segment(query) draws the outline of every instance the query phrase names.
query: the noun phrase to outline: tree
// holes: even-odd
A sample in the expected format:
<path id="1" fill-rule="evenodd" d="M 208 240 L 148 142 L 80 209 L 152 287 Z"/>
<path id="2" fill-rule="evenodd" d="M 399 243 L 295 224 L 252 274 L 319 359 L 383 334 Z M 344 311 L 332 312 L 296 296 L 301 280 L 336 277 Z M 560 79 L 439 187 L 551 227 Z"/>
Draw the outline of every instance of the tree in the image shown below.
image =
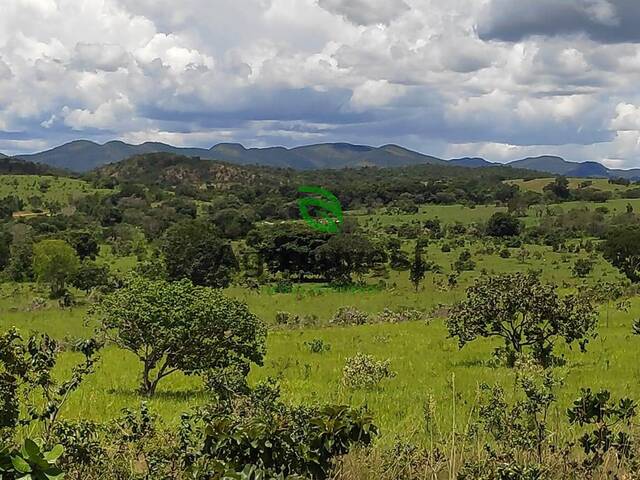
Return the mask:
<path id="1" fill-rule="evenodd" d="M 602 251 L 604 258 L 626 275 L 629 280 L 635 283 L 640 282 L 640 226 L 634 225 L 632 226 L 622 226 L 611 230 L 602 246 Z"/>
<path id="2" fill-rule="evenodd" d="M 253 227 L 253 222 L 246 213 L 241 210 L 231 208 L 228 208 L 212 213 L 212 220 L 221 233 L 224 238 L 235 239 L 244 237 Z"/>
<path id="3" fill-rule="evenodd" d="M 169 280 L 190 279 L 195 285 L 223 288 L 230 284 L 232 274 L 237 271 L 239 267 L 237 259 L 230 244 L 219 238 L 216 228 L 207 222 L 200 220 L 184 220 L 167 229 L 161 247 Z"/>
<path id="4" fill-rule="evenodd" d="M 493 237 L 508 237 L 520 235 L 522 228 L 522 223 L 516 217 L 504 212 L 495 212 L 489 220 L 486 227 L 486 234 Z"/>
<path id="5" fill-rule="evenodd" d="M 155 393 L 159 382 L 177 370 L 189 375 L 221 370 L 233 366 L 248 367 L 252 363 L 261 365 L 265 351 L 266 329 L 262 322 L 250 312 L 245 304 L 225 296 L 218 290 L 193 285 L 188 279 L 177 282 L 155 281 L 132 276 L 124 287 L 104 297 L 96 312 L 102 328 L 108 338 L 122 348 L 133 352 L 143 364 L 141 387 L 143 393 L 150 396 Z"/>
<path id="6" fill-rule="evenodd" d="M 422 255 L 422 250 L 419 245 L 416 245 L 413 262 L 412 261 L 410 272 L 410 279 L 417 293 L 420 284 L 424 279 L 426 275 L 427 269 L 427 265 L 424 261 Z"/>
<path id="7" fill-rule="evenodd" d="M 597 321 L 597 314 L 590 301 L 583 296 L 570 295 L 560 299 L 556 291 L 556 286 L 542 283 L 537 274 L 514 274 L 479 278 L 474 285 L 467 289 L 467 298 L 455 306 L 447 322 L 450 337 L 457 337 L 461 347 L 479 337 L 498 337 L 503 339 L 508 362 L 512 366 L 517 354 L 521 354 L 530 349 L 534 359 L 544 366 L 549 366 L 553 359 L 553 348 L 558 339 L 562 339 L 570 345 L 577 341 L 583 352 L 590 337 L 594 334 Z"/>
<path id="8" fill-rule="evenodd" d="M 14 195 L 10 195 L 0 200 L 0 218 L 5 219 L 10 219 L 14 213 L 23 209 L 24 207 L 24 202 L 18 197 Z"/>
<path id="9" fill-rule="evenodd" d="M 83 260 L 86 258 L 95 259 L 99 252 L 99 246 L 95 237 L 91 232 L 85 231 L 73 231 L 68 236 L 68 242 L 76 251 L 80 259 Z"/>
<path id="10" fill-rule="evenodd" d="M 6 272 L 9 279 L 16 282 L 29 281 L 33 278 L 33 270 L 32 266 L 33 252 L 33 228 L 24 224 L 16 224 L 11 229 L 11 233 L 12 239 L 10 247 L 10 257 Z"/>
<path id="11" fill-rule="evenodd" d="M 71 279 L 71 284 L 78 289 L 88 293 L 95 288 L 102 287 L 108 285 L 110 271 L 108 265 L 99 265 L 93 261 L 85 259 Z"/>
<path id="12" fill-rule="evenodd" d="M 33 250 L 33 269 L 39 282 L 49 283 L 51 290 L 51 294 L 53 298 L 60 298 L 65 292 L 66 283 L 77 271 L 80 263 L 76 251 L 67 243 L 61 240 L 44 240 L 34 245 Z"/>
<path id="13" fill-rule="evenodd" d="M 326 281 L 342 283 L 350 283 L 353 274 L 361 276 L 367 273 L 377 265 L 387 261 L 386 253 L 382 247 L 361 234 L 349 234 L 343 233 L 338 235 L 334 235 L 324 244 L 314 250 L 317 271 L 323 272 Z"/>
<path id="14" fill-rule="evenodd" d="M 0 271 L 5 269 L 5 267 L 9 264 L 10 258 L 10 250 L 12 239 L 12 237 L 10 233 L 6 231 L 0 231 Z"/>
<path id="15" fill-rule="evenodd" d="M 561 200 L 566 200 L 570 198 L 571 194 L 569 187 L 569 182 L 566 177 L 560 176 L 555 179 L 555 181 L 545 186 L 543 189 L 545 192 L 549 192 L 556 197 Z"/>
<path id="16" fill-rule="evenodd" d="M 311 229 L 304 225 L 292 223 L 286 223 L 281 225 L 264 227 L 254 230 L 247 235 L 247 245 L 255 249 L 264 261 L 269 271 L 273 273 L 281 272 L 287 275 L 298 275 L 301 279 L 306 275 L 318 275 L 322 273 L 318 266 L 319 264 L 314 253 L 317 248 L 324 244 L 331 238 L 330 234 Z"/>
<path id="17" fill-rule="evenodd" d="M 468 271 L 472 271 L 475 269 L 476 265 L 472 258 L 471 252 L 468 250 L 463 250 L 460 254 L 458 259 L 454 262 L 453 267 L 455 271 L 459 272 Z"/>
<path id="18" fill-rule="evenodd" d="M 573 275 L 580 278 L 584 278 L 588 276 L 594 268 L 594 261 L 589 258 L 581 258 L 576 260 L 573 267 L 572 271 Z"/>
<path id="19" fill-rule="evenodd" d="M 386 243 L 387 243 L 387 248 L 389 260 L 390 267 L 394 270 L 400 271 L 407 270 L 411 267 L 411 263 L 406 253 L 402 249 L 402 245 L 399 239 L 395 238 L 389 238 Z"/>

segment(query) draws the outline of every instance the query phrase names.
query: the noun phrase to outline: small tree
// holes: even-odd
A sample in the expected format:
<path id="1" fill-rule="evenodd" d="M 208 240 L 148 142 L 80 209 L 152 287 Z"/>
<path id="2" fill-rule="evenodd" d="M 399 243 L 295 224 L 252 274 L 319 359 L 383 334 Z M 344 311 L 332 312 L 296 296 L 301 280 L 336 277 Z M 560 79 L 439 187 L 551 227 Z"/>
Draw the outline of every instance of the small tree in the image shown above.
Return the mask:
<path id="1" fill-rule="evenodd" d="M 108 285 L 110 272 L 108 265 L 100 265 L 93 261 L 89 260 L 84 260 L 76 272 L 71 279 L 71 284 L 75 287 L 87 293 L 96 288 Z"/>
<path id="2" fill-rule="evenodd" d="M 468 250 L 463 250 L 460 254 L 458 259 L 453 265 L 454 270 L 458 272 L 471 271 L 475 269 L 476 265 L 472 258 L 471 252 Z"/>
<path id="3" fill-rule="evenodd" d="M 493 237 L 505 237 L 516 236 L 520 234 L 522 229 L 522 223 L 516 217 L 504 212 L 495 212 L 489 220 L 486 227 L 486 234 Z"/>
<path id="4" fill-rule="evenodd" d="M 44 240 L 33 246 L 33 269 L 39 282 L 49 283 L 51 290 L 51 294 L 53 298 L 59 298 L 65 293 L 66 287 L 66 283 L 77 271 L 80 263 L 76 251 L 68 244 L 61 240 Z"/>
<path id="5" fill-rule="evenodd" d="M 422 255 L 422 250 L 419 245 L 416 245 L 413 262 L 412 261 L 410 272 L 410 279 L 417 293 L 420 284 L 424 279 L 426 275 L 427 269 L 427 265 L 424 261 Z"/>
<path id="6" fill-rule="evenodd" d="M 447 326 L 451 337 L 457 337 L 461 347 L 479 337 L 499 337 L 503 339 L 509 362 L 512 366 L 517 354 L 522 354 L 529 348 L 535 359 L 544 366 L 549 366 L 553 358 L 553 348 L 558 339 L 563 339 L 568 344 L 578 342 L 583 352 L 589 339 L 593 336 L 597 322 L 595 310 L 587 298 L 572 295 L 562 298 L 558 296 L 555 286 L 541 283 L 538 275 L 533 273 L 523 274 L 514 274 L 479 278 L 474 285 L 467 288 L 467 299 L 455 305 L 447 322 Z"/>
<path id="7" fill-rule="evenodd" d="M 579 258 L 575 263 L 572 270 L 573 275 L 580 278 L 585 278 L 590 274 L 594 267 L 594 263 L 592 259 L 586 258 Z"/>
<path id="8" fill-rule="evenodd" d="M 160 380 L 177 371 L 187 374 L 201 374 L 213 370 L 217 371 L 233 365 L 247 366 L 252 363 L 261 364 L 265 350 L 266 331 L 262 322 L 250 312 L 245 304 L 226 297 L 218 290 L 195 286 L 188 279 L 177 282 L 153 281 L 137 277 L 129 279 L 126 286 L 106 296 L 96 310 L 103 331 L 109 339 L 119 346 L 134 353 L 143 364 L 141 389 L 144 394 L 152 397 Z"/>
<path id="9" fill-rule="evenodd" d="M 613 229 L 602 246 L 602 250 L 604 258 L 626 275 L 628 279 L 635 283 L 640 282 L 640 226 L 635 225 L 633 226 L 626 226 Z"/>

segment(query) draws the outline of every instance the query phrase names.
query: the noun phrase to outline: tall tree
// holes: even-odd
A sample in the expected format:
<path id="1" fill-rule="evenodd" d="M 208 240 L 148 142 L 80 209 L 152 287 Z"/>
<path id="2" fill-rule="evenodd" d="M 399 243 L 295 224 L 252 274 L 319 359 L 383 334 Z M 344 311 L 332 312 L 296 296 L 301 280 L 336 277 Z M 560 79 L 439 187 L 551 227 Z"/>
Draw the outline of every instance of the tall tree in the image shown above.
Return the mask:
<path id="1" fill-rule="evenodd" d="M 186 220 L 176 224 L 168 229 L 164 237 L 161 248 L 166 266 L 167 273 L 170 280 L 189 279 L 196 285 L 223 288 L 230 284 L 233 273 L 237 271 L 239 267 L 237 259 L 230 244 L 220 238 L 216 228 L 209 223 L 201 220 Z"/>
<path id="2" fill-rule="evenodd" d="M 634 225 L 632 226 L 622 226 L 611 230 L 602 246 L 602 251 L 604 258 L 626 275 L 628 279 L 635 283 L 640 282 L 640 226 Z"/>
<path id="3" fill-rule="evenodd" d="M 352 281 L 352 275 L 362 276 L 367 273 L 378 264 L 386 262 L 386 252 L 382 247 L 361 234 L 347 234 L 343 233 L 331 237 L 326 243 L 318 247 L 314 252 L 317 270 L 322 272 L 327 281 L 347 284 Z"/>
<path id="4" fill-rule="evenodd" d="M 410 279 L 414 287 L 417 293 L 420 283 L 424 280 L 428 268 L 426 264 L 423 259 L 423 252 L 420 244 L 418 242 L 415 247 L 414 256 L 410 270 Z"/>

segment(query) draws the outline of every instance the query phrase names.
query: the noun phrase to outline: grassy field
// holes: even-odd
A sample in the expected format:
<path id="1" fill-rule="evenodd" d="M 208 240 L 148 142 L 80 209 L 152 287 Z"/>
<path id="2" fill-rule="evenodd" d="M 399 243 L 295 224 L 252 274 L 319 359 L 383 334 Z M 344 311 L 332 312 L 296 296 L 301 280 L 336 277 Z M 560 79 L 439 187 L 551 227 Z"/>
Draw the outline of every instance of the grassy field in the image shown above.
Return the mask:
<path id="1" fill-rule="evenodd" d="M 82 180 L 63 177 L 28 175 L 2 175 L 0 178 L 0 199 L 10 195 L 17 195 L 28 205 L 30 197 L 39 196 L 44 201 L 55 201 L 64 205 L 69 203 L 70 199 L 98 192 L 109 192 L 109 190 L 102 190 L 96 189 L 87 182 Z"/>
<path id="2" fill-rule="evenodd" d="M 636 186 L 628 186 L 613 184 L 609 183 L 608 179 L 596 178 L 592 179 L 578 178 L 569 178 L 569 189 L 577 189 L 585 182 L 591 182 L 590 187 L 602 191 L 617 192 L 626 190 Z M 509 180 L 504 183 L 516 185 L 523 191 L 532 191 L 538 193 L 543 193 L 543 188 L 550 183 L 551 183 L 556 179 L 552 177 L 553 178 L 539 178 L 528 180 Z"/>
<path id="3" fill-rule="evenodd" d="M 438 428 L 446 433 L 465 424 L 474 407 L 480 382 L 501 383 L 510 395 L 514 394 L 514 372 L 505 368 L 493 368 L 486 363 L 499 343 L 495 341 L 477 341 L 461 350 L 449 339 L 442 318 L 433 318 L 428 322 L 371 325 L 356 327 L 326 327 L 338 306 L 350 305 L 373 314 L 388 308 L 404 306 L 428 311 L 463 298 L 465 289 L 482 270 L 489 272 L 512 272 L 541 269 L 544 278 L 562 286 L 564 291 L 575 291 L 583 282 L 571 277 L 571 266 L 580 255 L 555 253 L 546 247 L 526 246 L 531 252 L 540 251 L 539 258 L 531 257 L 522 263 L 514 257 L 518 249 L 512 249 L 512 258 L 477 253 L 481 245 L 475 242 L 443 254 L 440 243 L 432 243 L 425 255 L 443 267 L 443 275 L 430 275 L 420 291 L 414 292 L 406 272 L 390 272 L 385 289 L 338 291 L 319 284 L 299 284 L 291 294 L 276 294 L 267 286 L 258 293 L 237 287 L 228 289 L 228 294 L 243 300 L 267 323 L 273 325 L 276 312 L 284 311 L 302 315 L 315 314 L 323 327 L 297 330 L 271 329 L 268 340 L 268 353 L 263 367 L 253 368 L 251 382 L 271 377 L 280 381 L 284 399 L 295 403 L 336 402 L 369 406 L 382 430 L 382 442 L 390 442 L 398 435 L 418 434 L 423 428 L 424 403 L 436 402 Z M 640 315 L 640 302 L 633 298 L 629 312 L 603 307 L 598 340 L 591 343 L 586 354 L 566 350 L 567 365 L 559 370 L 565 380 L 553 415 L 566 434 L 565 410 L 582 386 L 609 388 L 614 394 L 640 398 L 640 366 L 636 360 L 640 341 L 631 335 L 631 321 Z M 104 420 L 117 416 L 123 407 L 136 407 L 142 399 L 137 393 L 140 366 L 132 355 L 112 347 L 103 350 L 97 371 L 70 400 L 64 411 L 65 417 Z M 91 335 L 94 326 L 87 314 L 87 304 L 63 310 L 52 301 L 43 309 L 33 309 L 33 297 L 46 297 L 45 288 L 38 286 L 4 284 L 0 293 L 0 330 L 16 325 L 22 332 L 43 331 L 59 339 L 69 339 Z M 160 384 L 159 393 L 150 403 L 153 410 L 172 423 L 179 421 L 179 413 L 207 399 L 199 379 L 176 374 Z M 341 376 L 345 360 L 358 352 L 371 354 L 380 359 L 389 359 L 397 376 L 373 391 L 353 391 L 341 386 Z M 495 207 L 464 208 L 428 206 L 416 215 L 359 216 L 359 221 L 368 227 L 438 217 L 445 223 L 457 221 L 468 223 L 483 220 L 496 211 Z M 457 289 L 449 290 L 442 287 L 451 265 L 465 247 L 473 253 L 476 269 L 461 275 Z M 620 279 L 620 274 L 601 258 L 586 282 Z M 99 261 L 109 263 L 122 272 L 136 264 L 133 258 L 116 259 L 104 248 Z M 317 338 L 329 343 L 332 350 L 322 354 L 312 354 L 304 343 Z M 608 201 L 611 214 L 624 211 L 627 200 Z M 77 357 L 75 353 L 63 353 L 61 370 L 69 369 Z M 586 205 L 577 203 L 561 205 L 564 211 Z M 526 223 L 537 221 L 533 210 Z M 630 202 L 640 209 L 640 200 Z"/>

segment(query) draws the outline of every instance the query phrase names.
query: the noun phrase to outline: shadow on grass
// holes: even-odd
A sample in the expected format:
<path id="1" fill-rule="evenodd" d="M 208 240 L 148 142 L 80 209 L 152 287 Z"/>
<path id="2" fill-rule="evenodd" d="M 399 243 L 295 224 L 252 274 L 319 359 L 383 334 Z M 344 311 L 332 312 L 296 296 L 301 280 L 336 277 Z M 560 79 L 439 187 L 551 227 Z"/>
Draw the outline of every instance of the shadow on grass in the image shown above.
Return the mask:
<path id="1" fill-rule="evenodd" d="M 133 400 L 143 400 L 148 399 L 178 401 L 190 401 L 196 399 L 206 399 L 210 397 L 210 394 L 206 391 L 202 389 L 171 391 L 165 391 L 161 390 L 156 392 L 154 396 L 148 397 L 143 394 L 137 389 L 129 389 L 117 388 L 115 389 L 108 389 L 107 394 L 112 395 L 116 395 Z"/>

